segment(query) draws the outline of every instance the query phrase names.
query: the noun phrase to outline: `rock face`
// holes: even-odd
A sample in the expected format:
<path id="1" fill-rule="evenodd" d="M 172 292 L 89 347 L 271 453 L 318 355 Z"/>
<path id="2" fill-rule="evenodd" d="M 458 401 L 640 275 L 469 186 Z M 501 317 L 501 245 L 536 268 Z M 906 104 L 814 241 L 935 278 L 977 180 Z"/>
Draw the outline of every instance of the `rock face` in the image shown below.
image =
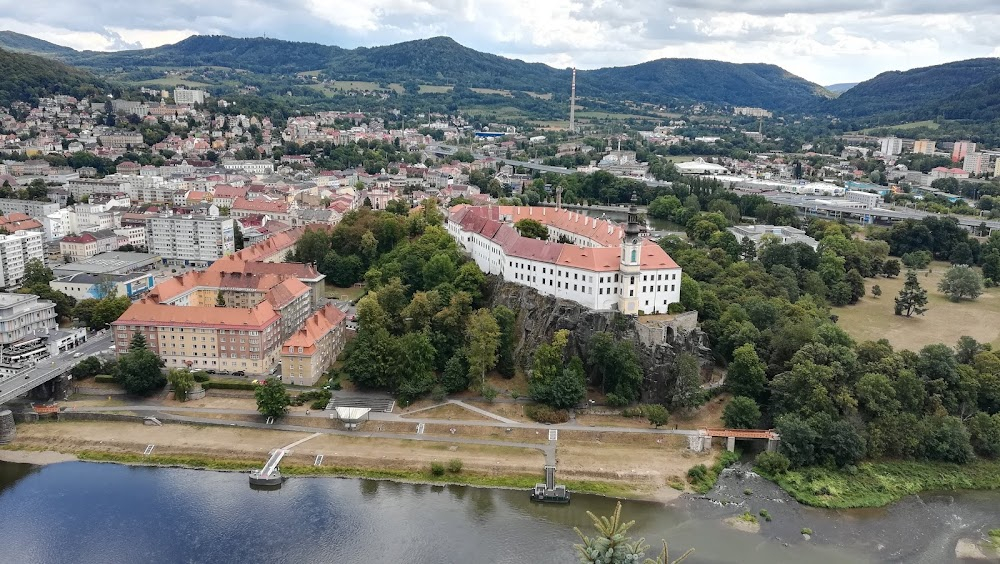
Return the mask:
<path id="1" fill-rule="evenodd" d="M 517 313 L 515 360 L 525 370 L 531 368 L 534 349 L 540 343 L 550 341 L 556 331 L 564 329 L 571 331 L 568 346 L 570 355 L 577 355 L 586 361 L 586 348 L 592 336 L 599 332 L 608 332 L 633 343 L 645 373 L 642 394 L 642 402 L 666 402 L 672 393 L 675 379 L 674 360 L 679 353 L 686 352 L 699 356 L 703 364 L 708 364 L 710 351 L 703 344 L 708 341 L 699 329 L 675 331 L 668 342 L 643 342 L 636 328 L 636 319 L 613 312 L 595 311 L 573 302 L 542 295 L 530 288 L 505 281 L 491 275 L 487 279 L 489 307 L 503 305 Z"/>

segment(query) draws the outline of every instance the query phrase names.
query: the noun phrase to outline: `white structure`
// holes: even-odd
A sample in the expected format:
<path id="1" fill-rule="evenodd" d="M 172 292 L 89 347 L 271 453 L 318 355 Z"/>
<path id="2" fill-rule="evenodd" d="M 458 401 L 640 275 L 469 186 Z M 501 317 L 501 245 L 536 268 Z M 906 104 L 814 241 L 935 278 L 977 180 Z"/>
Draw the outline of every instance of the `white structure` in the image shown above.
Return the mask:
<path id="1" fill-rule="evenodd" d="M 226 160 L 221 163 L 223 168 L 228 171 L 240 171 L 255 174 L 272 174 L 274 171 L 274 165 L 272 161 L 268 160 Z"/>
<path id="2" fill-rule="evenodd" d="M 147 246 L 146 237 L 146 229 L 143 227 L 120 227 L 115 229 L 114 228 L 114 233 L 120 237 L 123 237 L 127 239 L 129 244 L 137 248 L 144 248 Z"/>
<path id="3" fill-rule="evenodd" d="M 191 90 L 179 87 L 174 89 L 174 100 L 176 104 L 182 105 L 205 104 L 205 99 L 208 95 L 205 91 L 199 90 Z"/>
<path id="4" fill-rule="evenodd" d="M 46 332 L 57 328 L 55 306 L 53 302 L 46 300 L 40 300 L 38 296 L 28 294 L 0 293 L 0 345 L 8 345 L 36 332 Z"/>
<path id="5" fill-rule="evenodd" d="M 726 174 L 729 172 L 727 168 L 721 165 L 706 162 L 703 158 L 700 157 L 692 161 L 686 162 L 675 163 L 674 166 L 681 174 Z"/>
<path id="6" fill-rule="evenodd" d="M 24 277 L 26 264 L 34 258 L 44 262 L 43 233 L 22 231 L 14 234 L 0 235 L 0 286 L 8 287 L 20 284 Z"/>
<path id="7" fill-rule="evenodd" d="M 861 191 L 847 191 L 845 195 L 847 201 L 861 203 L 864 209 L 874 209 L 879 207 L 879 205 L 882 201 L 882 196 L 876 193 Z"/>
<path id="8" fill-rule="evenodd" d="M 966 154 L 963 163 L 963 170 L 973 175 L 980 175 L 989 172 L 993 172 L 993 161 L 999 153 L 987 151 L 971 151 Z"/>
<path id="9" fill-rule="evenodd" d="M 616 310 L 629 315 L 666 313 L 669 305 L 680 300 L 681 269 L 659 246 L 641 237 L 636 208 L 632 206 L 626 228 L 611 222 L 560 209 L 538 207 L 486 206 L 477 207 L 457 206 L 450 212 L 447 230 L 473 258 L 485 273 L 500 276 L 507 281 L 531 287 L 542 294 L 572 301 L 596 310 Z M 570 237 L 575 244 L 565 244 L 523 237 L 511 225 L 522 219 L 533 219 L 548 227 L 551 240 L 561 235 Z"/>
<path id="10" fill-rule="evenodd" d="M 758 249 L 765 238 L 770 238 L 782 244 L 787 244 L 800 242 L 808 245 L 814 250 L 818 248 L 818 241 L 806 235 L 803 230 L 787 226 L 759 225 L 742 225 L 729 228 L 728 231 L 734 235 L 739 242 L 748 237 Z"/>
<path id="11" fill-rule="evenodd" d="M 13 213 L 22 213 L 34 218 L 40 218 L 60 210 L 58 203 L 41 202 L 30 200 L 6 199 L 0 199 L 0 215 L 9 215 Z"/>
<path id="12" fill-rule="evenodd" d="M 883 156 L 891 156 L 900 154 L 902 152 L 903 140 L 896 137 L 888 137 L 879 139 L 880 146 L 880 150 Z"/>
<path id="13" fill-rule="evenodd" d="M 157 255 L 170 262 L 201 265 L 207 265 L 235 251 L 234 226 L 233 219 L 200 215 L 176 216 L 172 215 L 148 216 L 146 223 L 148 252 Z"/>
<path id="14" fill-rule="evenodd" d="M 771 184 L 780 186 L 780 190 L 783 192 L 805 195 L 841 197 L 845 195 L 845 189 L 837 185 L 819 182 L 815 182 L 804 184 L 794 184 L 790 185 L 777 182 Z"/>
<path id="15" fill-rule="evenodd" d="M 741 115 L 764 118 L 768 118 L 772 117 L 772 113 L 762 108 L 752 107 L 734 107 L 734 115 Z"/>

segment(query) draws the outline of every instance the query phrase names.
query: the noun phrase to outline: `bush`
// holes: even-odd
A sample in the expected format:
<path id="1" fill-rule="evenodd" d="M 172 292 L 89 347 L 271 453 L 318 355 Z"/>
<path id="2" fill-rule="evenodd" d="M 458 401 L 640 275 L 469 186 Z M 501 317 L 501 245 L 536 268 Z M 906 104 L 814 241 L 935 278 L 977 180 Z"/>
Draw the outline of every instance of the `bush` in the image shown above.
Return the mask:
<path id="1" fill-rule="evenodd" d="M 609 393 L 606 397 L 606 405 L 610 407 L 624 407 L 630 403 L 627 399 L 617 395 L 613 393 Z"/>
<path id="2" fill-rule="evenodd" d="M 93 380 L 98 383 L 107 383 L 114 384 L 118 382 L 115 377 L 111 375 L 101 374 L 103 375 L 96 375 Z"/>
<path id="3" fill-rule="evenodd" d="M 434 401 L 439 402 L 443 402 L 446 398 L 446 392 L 444 388 L 440 385 L 436 385 L 431 391 L 431 397 Z"/>
<path id="4" fill-rule="evenodd" d="M 810 528 L 802 528 L 800 532 L 804 535 L 810 535 L 810 537 L 813 533 L 812 529 Z"/>
<path id="5" fill-rule="evenodd" d="M 633 407 L 629 407 L 622 410 L 621 415 L 624 417 L 644 417 L 644 411 L 642 406 L 635 406 Z"/>
<path id="6" fill-rule="evenodd" d="M 784 455 L 778 452 L 763 452 L 756 457 L 754 465 L 757 470 L 762 474 L 769 476 L 778 476 L 783 474 L 788 471 L 790 464 L 789 459 Z"/>
<path id="7" fill-rule="evenodd" d="M 771 522 L 772 520 L 771 516 L 770 516 L 768 511 L 766 509 L 762 509 L 759 511 L 759 515 L 763 518 L 764 518 L 766 522 Z"/>
<path id="8" fill-rule="evenodd" d="M 757 524 L 759 520 L 755 516 L 748 511 L 746 511 L 737 518 L 748 523 Z"/>
<path id="9" fill-rule="evenodd" d="M 753 490 L 749 488 L 747 488 L 743 490 L 744 495 L 749 496 L 753 495 Z"/>
<path id="10" fill-rule="evenodd" d="M 430 466 L 430 470 L 432 475 L 438 477 L 445 475 L 445 466 L 438 462 L 432 462 Z"/>
<path id="11" fill-rule="evenodd" d="M 448 464 L 448 471 L 455 474 L 462 472 L 463 465 L 462 461 L 459 459 L 451 459 Z"/>
<path id="12" fill-rule="evenodd" d="M 526 416 L 537 422 L 553 424 L 564 423 L 569 420 L 568 412 L 564 410 L 556 410 L 551 407 L 544 405 L 529 405 L 524 407 L 524 412 Z"/>
<path id="13" fill-rule="evenodd" d="M 210 377 L 207 373 L 200 371 L 193 373 L 193 378 L 195 382 L 201 383 L 205 383 L 210 381 Z"/>
<path id="14" fill-rule="evenodd" d="M 708 472 L 708 468 L 703 464 L 699 464 L 689 469 L 687 473 L 688 480 L 692 483 L 696 483 L 702 480 L 707 476 Z"/>
<path id="15" fill-rule="evenodd" d="M 215 381 L 211 380 L 203 383 L 203 388 L 207 390 L 212 389 L 244 390 L 250 391 L 254 391 L 257 386 L 249 382 L 223 381 Z"/>
<path id="16" fill-rule="evenodd" d="M 329 402 L 325 400 L 320 399 L 315 401 L 310 404 L 310 409 L 320 411 L 325 410 Z"/>
<path id="17" fill-rule="evenodd" d="M 480 391 L 482 396 L 487 402 L 492 403 L 496 398 L 498 393 L 497 389 L 489 385 L 483 385 Z"/>

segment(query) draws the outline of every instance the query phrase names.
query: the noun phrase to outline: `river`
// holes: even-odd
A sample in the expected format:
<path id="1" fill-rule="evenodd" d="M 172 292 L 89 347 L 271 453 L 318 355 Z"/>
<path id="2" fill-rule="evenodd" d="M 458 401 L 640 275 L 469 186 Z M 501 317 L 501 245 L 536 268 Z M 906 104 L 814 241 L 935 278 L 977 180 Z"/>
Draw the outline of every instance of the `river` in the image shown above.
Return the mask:
<path id="1" fill-rule="evenodd" d="M 0 561 L 33 563 L 204 562 L 568 563 L 575 562 L 573 526 L 592 532 L 586 510 L 609 515 L 615 501 L 597 496 L 575 495 L 569 506 L 531 504 L 526 492 L 332 478 L 291 478 L 277 491 L 251 491 L 244 474 L 71 462 L 41 467 L 0 462 Z M 937 563 L 953 561 L 954 542 L 950 538 L 991 519 L 1000 520 L 997 494 L 909 500 L 882 512 L 838 513 L 794 507 L 761 481 L 753 481 L 754 495 L 743 496 L 747 480 L 726 476 L 711 497 L 748 497 L 744 501 L 755 511 L 766 506 L 774 518 L 759 534 L 738 532 L 721 523 L 723 518 L 743 511 L 708 499 L 684 498 L 671 505 L 631 501 L 624 503 L 624 516 L 639 523 L 632 531 L 655 546 L 662 537 L 670 541 L 675 557 L 690 546 L 697 550 L 690 563 L 772 564 L 786 561 L 824 564 L 884 561 Z M 803 540 L 798 530 L 808 525 L 816 532 L 812 541 Z"/>

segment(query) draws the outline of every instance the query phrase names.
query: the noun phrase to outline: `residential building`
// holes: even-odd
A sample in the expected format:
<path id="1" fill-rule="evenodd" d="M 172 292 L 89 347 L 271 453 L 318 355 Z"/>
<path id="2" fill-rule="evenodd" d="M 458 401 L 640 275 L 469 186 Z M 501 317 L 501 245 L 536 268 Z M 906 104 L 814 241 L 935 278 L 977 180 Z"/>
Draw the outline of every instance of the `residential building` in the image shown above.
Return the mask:
<path id="1" fill-rule="evenodd" d="M 283 201 L 277 200 L 250 200 L 239 197 L 234 200 L 230 209 L 231 216 L 235 218 L 242 218 L 250 216 L 263 214 L 268 216 L 274 220 L 280 221 L 284 223 L 291 224 L 293 217 L 289 212 L 289 204 Z"/>
<path id="2" fill-rule="evenodd" d="M 180 105 L 205 104 L 205 99 L 208 95 L 204 90 L 191 90 L 179 87 L 174 89 L 173 97 L 175 102 Z"/>
<path id="3" fill-rule="evenodd" d="M 752 107 L 734 107 L 734 115 L 740 116 L 739 115 L 755 117 L 768 118 L 772 117 L 772 113 L 762 108 Z"/>
<path id="4" fill-rule="evenodd" d="M 60 250 L 66 262 L 73 262 L 92 257 L 101 253 L 116 250 L 119 246 L 119 236 L 110 230 L 101 230 L 92 232 L 84 232 L 79 235 L 67 235 L 60 240 Z"/>
<path id="5" fill-rule="evenodd" d="M 0 230 L 4 230 L 8 233 L 29 232 L 45 233 L 43 224 L 39 221 L 25 214 L 19 213 L 13 213 L 7 216 L 0 216 Z"/>
<path id="6" fill-rule="evenodd" d="M 225 217 L 214 217 L 206 215 L 159 215 L 146 218 L 146 241 L 149 252 L 160 256 L 169 262 L 200 265 L 207 265 L 235 251 L 235 246 L 233 218 Z"/>
<path id="7" fill-rule="evenodd" d="M 0 293 L 0 345 L 6 346 L 37 332 L 44 332 L 57 329 L 55 306 L 53 302 L 46 300 L 40 300 L 38 296 L 28 294 Z"/>
<path id="8" fill-rule="evenodd" d="M 977 145 L 975 142 L 967 141 L 956 141 L 953 147 L 952 154 L 952 162 L 963 162 L 968 153 L 976 151 Z"/>
<path id="9" fill-rule="evenodd" d="M 136 133 L 132 133 L 118 132 L 113 134 L 101 135 L 97 137 L 103 147 L 116 148 L 130 148 L 134 146 L 144 145 L 143 135 Z"/>
<path id="10" fill-rule="evenodd" d="M 36 259 L 44 262 L 44 255 L 43 234 L 35 232 L 19 232 L 14 234 L 0 235 L 0 287 L 9 287 L 19 285 L 24 277 L 26 264 L 31 260 Z"/>
<path id="11" fill-rule="evenodd" d="M 932 154 L 936 152 L 936 145 L 935 141 L 928 139 L 919 139 L 921 140 L 916 140 L 914 144 L 913 153 L 918 154 Z"/>
<path id="12" fill-rule="evenodd" d="M 181 307 L 156 303 L 148 298 L 135 303 L 112 325 L 117 353 L 121 355 L 127 352 L 129 344 L 135 333 L 143 334 L 150 349 L 164 360 L 166 368 L 188 368 L 195 370 L 243 371 L 249 374 L 268 374 L 276 362 L 282 341 L 280 337 L 281 317 L 266 300 L 249 309 L 208 306 L 193 306 Z"/>
<path id="13" fill-rule="evenodd" d="M 113 287 L 116 296 L 125 296 L 133 300 L 149 291 L 155 284 L 153 275 L 146 272 L 129 274 L 105 274 L 79 273 L 53 280 L 49 285 L 55 290 L 60 291 L 78 300 L 89 299 L 101 299 L 107 296 L 107 292 Z"/>
<path id="14" fill-rule="evenodd" d="M 146 228 L 144 227 L 121 227 L 113 230 L 118 236 L 127 240 L 127 244 L 129 244 L 136 248 L 146 248 Z"/>
<path id="15" fill-rule="evenodd" d="M 224 169 L 228 171 L 240 171 L 258 175 L 271 174 L 275 171 L 273 161 L 267 160 L 224 160 L 221 164 Z"/>
<path id="16" fill-rule="evenodd" d="M 556 208 L 497 206 L 461 206 L 451 209 L 447 230 L 472 257 L 484 273 L 497 275 L 508 281 L 531 287 L 540 293 L 575 302 L 595 310 L 616 310 L 628 315 L 666 313 L 669 305 L 680 300 L 681 268 L 658 245 L 641 237 L 637 211 L 634 204 L 630 210 L 628 223 L 624 228 L 612 222 Z M 511 225 L 522 219 L 534 219 L 547 227 L 553 241 L 563 234 L 574 242 L 567 244 L 522 237 Z"/>
<path id="17" fill-rule="evenodd" d="M 764 240 L 770 239 L 779 242 L 780 244 L 803 243 L 809 246 L 814 250 L 818 248 L 818 241 L 806 235 L 803 230 L 787 226 L 759 225 L 741 225 L 728 228 L 728 231 L 734 235 L 738 241 L 748 238 L 759 248 Z"/>
<path id="18" fill-rule="evenodd" d="M 963 163 L 962 169 L 972 175 L 979 175 L 993 171 L 993 162 L 994 156 L 988 152 L 971 151 L 966 153 Z"/>
<path id="19" fill-rule="evenodd" d="M 0 199 L 0 212 L 4 215 L 9 215 L 17 213 L 24 214 L 30 217 L 36 218 L 40 218 L 56 212 L 60 209 L 58 203 L 41 202 L 30 200 L 6 199 Z"/>
<path id="20" fill-rule="evenodd" d="M 346 314 L 330 303 L 305 320 L 301 327 L 284 342 L 281 348 L 281 377 L 284 384 L 313 386 L 332 364 L 343 349 L 346 341 Z"/>
<path id="21" fill-rule="evenodd" d="M 891 156 L 898 155 L 902 152 L 903 146 L 903 140 L 896 137 L 888 137 L 879 139 L 880 146 L 880 150 L 883 156 Z"/>
<path id="22" fill-rule="evenodd" d="M 947 178 L 965 179 L 969 178 L 969 173 L 962 168 L 958 168 L 936 167 L 930 171 L 929 175 L 930 179 Z"/>
<path id="23" fill-rule="evenodd" d="M 246 198 L 248 191 L 248 187 L 236 187 L 228 185 L 216 185 L 212 194 L 213 198 L 213 203 L 221 208 L 224 207 L 231 208 L 235 200 L 241 198 Z"/>

